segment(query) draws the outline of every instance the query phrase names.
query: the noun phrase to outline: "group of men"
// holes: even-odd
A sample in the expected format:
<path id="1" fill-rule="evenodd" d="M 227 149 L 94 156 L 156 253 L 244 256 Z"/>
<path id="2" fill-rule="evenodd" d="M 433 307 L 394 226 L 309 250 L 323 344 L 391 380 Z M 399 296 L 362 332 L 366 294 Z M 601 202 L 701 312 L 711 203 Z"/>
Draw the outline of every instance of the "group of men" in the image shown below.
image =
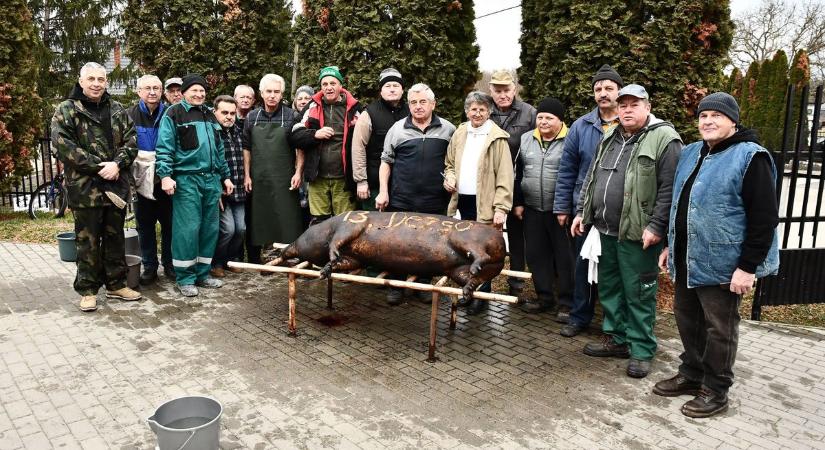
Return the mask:
<path id="1" fill-rule="evenodd" d="M 685 349 L 678 375 L 656 384 L 654 392 L 661 395 L 696 395 L 681 411 L 692 417 L 707 417 L 726 409 L 737 342 L 739 298 L 751 288 L 755 278 L 774 273 L 778 266 L 776 239 L 775 167 L 753 133 L 739 125 L 739 108 L 732 96 L 722 93 L 710 94 L 698 105 L 699 131 L 704 140 L 686 147 L 673 125 L 652 115 L 649 93 L 639 84 L 627 84 L 611 66 L 604 65 L 591 77 L 595 108 L 567 127 L 564 104 L 548 97 L 535 107 L 516 99 L 517 84 L 509 71 L 493 72 L 489 87 L 494 103 L 490 117 L 506 133 L 515 171 L 514 203 L 506 222 L 511 270 L 532 270 L 537 296 L 522 306 L 531 313 L 554 311 L 564 337 L 572 337 L 587 329 L 593 319 L 597 293 L 604 313 L 602 341 L 586 344 L 584 353 L 591 356 L 628 358 L 627 376 L 647 377 L 657 346 L 654 331 L 658 269 L 668 267 L 676 282 L 676 318 Z M 126 110 L 106 94 L 105 68 L 91 62 L 82 68 L 77 88 L 55 113 L 52 126 L 53 146 L 66 166 L 70 205 L 75 211 L 79 265 L 74 285 L 83 311 L 96 310 L 96 292 L 105 284 L 107 297 L 138 301 L 141 295 L 125 286 L 122 196 L 128 194 L 127 174 L 132 174 L 137 192 L 136 212 L 144 266 L 141 282 L 148 285 L 158 276 L 155 223 L 161 226 L 161 265 L 185 297 L 198 295 L 198 287 L 220 288 L 228 260 L 242 260 L 245 234 L 251 235 L 248 259 L 257 263 L 261 244 L 293 241 L 303 229 L 297 190 L 307 182 L 309 211 L 315 222 L 356 208 L 445 214 L 450 196 L 442 186 L 447 149 L 456 126 L 436 114 L 435 92 L 422 82 L 410 86 L 404 102 L 405 79 L 394 67 L 378 73 L 377 99 L 365 108 L 343 87 L 344 78 L 336 66 L 323 67 L 318 75 L 319 90 L 299 112 L 283 104 L 284 80 L 278 75 L 266 74 L 258 85 L 263 105 L 254 110 L 255 91 L 245 84 L 207 104 L 208 81 L 196 73 L 164 82 L 149 74 L 138 79 L 139 103 Z M 404 290 L 390 289 L 387 295 L 392 306 L 403 302 Z M 510 279 L 510 294 L 523 296 L 522 281 Z"/>

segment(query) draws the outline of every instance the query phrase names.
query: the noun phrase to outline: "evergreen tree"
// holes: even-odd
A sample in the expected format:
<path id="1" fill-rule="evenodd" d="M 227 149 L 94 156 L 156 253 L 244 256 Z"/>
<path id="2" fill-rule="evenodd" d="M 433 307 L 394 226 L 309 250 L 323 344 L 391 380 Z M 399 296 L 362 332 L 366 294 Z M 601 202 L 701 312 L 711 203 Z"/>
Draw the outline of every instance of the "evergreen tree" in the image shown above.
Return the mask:
<path id="1" fill-rule="evenodd" d="M 790 146 L 793 142 L 793 138 L 799 118 L 799 109 L 802 102 L 802 92 L 804 88 L 810 81 L 810 62 L 806 50 L 799 50 L 796 53 L 790 66 L 789 85 L 794 86 L 794 97 L 792 101 L 791 122 L 789 129 L 790 134 L 787 145 Z M 805 140 L 807 139 L 810 132 L 806 121 L 802 131 Z"/>
<path id="2" fill-rule="evenodd" d="M 288 41 L 291 14 L 289 5 L 285 1 L 245 0 L 223 0 L 219 2 L 193 2 L 182 0 L 129 0 L 120 20 L 126 36 L 126 54 L 147 73 L 152 73 L 163 79 L 173 76 L 182 76 L 188 73 L 199 73 L 205 76 L 210 85 L 210 98 L 219 93 L 231 93 L 236 84 L 249 84 L 257 88 L 258 80 L 266 73 L 276 73 L 288 78 L 288 61 L 291 51 Z"/>
<path id="3" fill-rule="evenodd" d="M 50 103 L 54 103 L 66 97 L 76 82 L 81 68 L 85 63 L 92 61 L 104 64 L 108 58 L 116 40 L 117 0 L 99 0 L 92 2 L 81 0 L 29 0 L 28 5 L 34 17 L 34 23 L 44 45 L 38 48 L 36 55 L 41 68 L 38 80 L 38 92 L 43 99 Z"/>
<path id="4" fill-rule="evenodd" d="M 764 63 L 757 83 L 758 109 L 759 116 L 754 125 L 758 130 L 762 138 L 762 143 L 768 150 L 780 151 L 785 114 L 785 99 L 788 83 L 788 63 L 786 54 L 781 50 L 775 54 L 773 59 Z"/>
<path id="5" fill-rule="evenodd" d="M 40 124 L 38 113 L 40 100 L 36 92 L 36 85 L 38 74 L 38 65 L 35 58 L 36 48 L 41 45 L 29 11 L 24 0 L 6 0 L 0 6 L 0 29 L 5 30 L 0 36 L 0 192 L 7 190 L 15 181 L 31 172 L 30 158 L 36 155 Z"/>
<path id="6" fill-rule="evenodd" d="M 527 56 L 537 55 L 533 61 L 525 59 L 519 72 L 526 98 L 533 100 L 549 95 L 558 97 L 567 104 L 572 118 L 593 108 L 591 84 L 592 74 L 605 62 L 615 67 L 627 83 L 635 82 L 644 85 L 652 97 L 654 114 L 673 123 L 687 139 L 697 136 L 693 123 L 695 107 L 703 96 L 724 86 L 722 70 L 732 38 L 732 25 L 729 10 L 729 1 L 709 2 L 699 0 L 677 1 L 640 1 L 564 0 L 547 7 L 546 2 L 528 1 L 521 6 L 524 28 L 539 26 L 538 32 L 530 32 L 522 41 Z"/>
<path id="7" fill-rule="evenodd" d="M 742 88 L 738 102 L 740 106 L 740 122 L 747 127 L 752 127 L 751 120 L 751 105 L 754 101 L 756 83 L 760 72 L 761 63 L 757 61 L 753 61 L 749 67 L 743 79 Z"/>
<path id="8" fill-rule="evenodd" d="M 479 75 L 477 65 L 478 48 L 475 43 L 474 10 L 472 0 L 425 0 L 411 1 L 383 0 L 372 2 L 346 2 L 327 0 L 305 0 L 302 14 L 296 19 L 295 38 L 300 44 L 298 71 L 300 84 L 318 85 L 317 75 L 322 66 L 337 65 L 345 77 L 344 87 L 363 103 L 367 103 L 378 96 L 377 78 L 381 70 L 392 66 L 400 71 L 408 87 L 417 82 L 424 82 L 434 90 L 438 103 L 436 113 L 456 123 L 461 119 L 465 94 L 471 90 Z"/>

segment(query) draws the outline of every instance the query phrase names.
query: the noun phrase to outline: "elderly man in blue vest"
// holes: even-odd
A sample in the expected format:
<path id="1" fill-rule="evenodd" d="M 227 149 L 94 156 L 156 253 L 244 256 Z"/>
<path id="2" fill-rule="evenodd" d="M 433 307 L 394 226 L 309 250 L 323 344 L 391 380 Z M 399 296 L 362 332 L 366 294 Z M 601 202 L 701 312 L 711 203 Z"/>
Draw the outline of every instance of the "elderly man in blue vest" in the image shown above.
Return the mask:
<path id="1" fill-rule="evenodd" d="M 600 249 L 598 264 L 598 291 L 604 314 L 603 329 L 605 336 L 601 342 L 588 343 L 583 350 L 588 356 L 630 358 L 626 372 L 629 377 L 640 378 L 648 375 L 658 345 L 653 331 L 655 321 L 658 268 L 657 263 L 666 236 L 673 182 L 673 176 L 682 146 L 681 138 L 672 125 L 652 115 L 648 92 L 639 84 L 630 84 L 620 90 L 617 98 L 620 124 L 605 133 L 582 188 L 581 198 L 572 227 L 574 234 L 583 234 L 587 223 L 592 223 L 597 232 Z"/>
<path id="2" fill-rule="evenodd" d="M 739 107 L 734 98 L 726 93 L 720 92 L 706 96 L 698 106 L 698 128 L 703 140 L 691 144 L 683 150 L 676 171 L 669 224 L 668 245 L 660 256 L 660 267 L 668 269 L 675 282 L 674 312 L 684 350 L 680 357 L 682 362 L 676 375 L 655 385 L 652 392 L 664 396 L 694 395 L 694 399 L 684 404 L 680 411 L 687 416 L 697 418 L 708 417 L 725 411 L 728 406 L 727 392 L 733 381 L 733 367 L 738 343 L 739 307 L 741 296 L 751 290 L 756 278 L 777 273 L 779 264 L 777 225 L 778 211 L 775 189 L 777 173 L 769 152 L 759 144 L 756 132 L 739 126 Z"/>

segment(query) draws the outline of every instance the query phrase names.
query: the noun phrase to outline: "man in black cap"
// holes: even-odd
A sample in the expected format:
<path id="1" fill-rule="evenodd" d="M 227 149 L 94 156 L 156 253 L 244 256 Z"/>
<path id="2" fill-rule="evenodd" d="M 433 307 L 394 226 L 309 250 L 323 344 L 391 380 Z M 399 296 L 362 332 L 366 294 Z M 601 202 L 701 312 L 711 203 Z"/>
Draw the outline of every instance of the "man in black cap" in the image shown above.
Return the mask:
<path id="1" fill-rule="evenodd" d="M 199 75 L 191 74 L 183 77 L 181 89 L 184 99 L 169 108 L 160 123 L 156 148 L 156 173 L 161 179 L 161 188 L 172 197 L 173 208 L 172 219 L 172 254 L 177 284 L 182 295 L 189 297 L 198 295 L 197 287 L 218 288 L 223 285 L 222 281 L 209 276 L 212 258 L 216 247 L 219 229 L 219 201 L 223 184 L 225 195 L 231 195 L 234 189 L 229 168 L 225 160 L 223 143 L 220 137 L 221 126 L 215 116 L 205 105 L 207 81 Z"/>
<path id="2" fill-rule="evenodd" d="M 688 145 L 683 151 L 676 171 L 669 224 L 668 245 L 661 254 L 658 265 L 668 271 L 675 282 L 674 314 L 684 348 L 677 375 L 654 384 L 653 393 L 664 396 L 695 395 L 680 409 L 684 415 L 695 418 L 708 417 L 725 411 L 728 406 L 727 392 L 733 382 L 733 367 L 738 343 L 739 307 L 741 296 L 752 290 L 755 279 L 777 273 L 779 265 L 777 226 L 778 212 L 775 190 L 777 173 L 769 151 L 760 145 L 755 131 L 739 127 L 739 105 L 728 93 L 718 92 L 704 98 L 698 106 L 698 127 L 702 140 Z"/>
<path id="3" fill-rule="evenodd" d="M 538 104 L 535 131 L 522 134 L 516 165 L 513 214 L 519 219 L 523 220 L 527 263 L 530 268 L 538 299 L 526 301 L 524 308 L 527 312 L 537 313 L 552 310 L 556 303 L 554 286 L 558 278 L 558 304 L 568 309 L 572 306 L 573 286 L 573 257 L 571 239 L 565 227 L 557 222 L 553 213 L 553 206 L 558 166 L 562 153 L 568 129 L 564 122 L 565 106 L 556 98 L 546 98 Z"/>
<path id="4" fill-rule="evenodd" d="M 409 115 L 409 109 L 402 102 L 404 88 L 401 74 L 395 68 L 386 68 L 379 75 L 379 85 L 380 98 L 365 108 L 355 126 L 352 146 L 353 160 L 353 178 L 357 185 L 357 195 L 360 209 L 367 210 L 375 210 L 375 199 L 378 194 L 380 186 L 379 179 L 379 171 L 385 138 L 389 129 L 393 124 Z"/>
<path id="5" fill-rule="evenodd" d="M 605 64 L 592 77 L 592 87 L 597 107 L 572 123 L 566 138 L 563 152 L 560 162 L 553 209 L 560 226 L 568 226 L 579 202 L 580 190 L 590 164 L 603 135 L 609 128 L 618 124 L 617 99 L 619 89 L 623 86 L 623 80 L 613 68 Z M 561 328 L 560 335 L 571 338 L 588 327 L 593 318 L 596 299 L 596 290 L 587 280 L 588 261 L 581 258 L 580 252 L 585 240 L 584 236 L 574 237 L 574 251 L 576 262 L 574 273 L 575 283 L 572 309 L 566 314 L 562 307 L 556 319 L 567 324 Z"/>

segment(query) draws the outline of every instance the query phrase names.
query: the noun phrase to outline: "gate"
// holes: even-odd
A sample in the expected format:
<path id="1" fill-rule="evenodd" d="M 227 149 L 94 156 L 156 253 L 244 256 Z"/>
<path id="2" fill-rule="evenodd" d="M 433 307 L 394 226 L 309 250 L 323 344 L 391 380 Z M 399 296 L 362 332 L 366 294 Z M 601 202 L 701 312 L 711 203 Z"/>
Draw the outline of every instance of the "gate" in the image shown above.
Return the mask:
<path id="1" fill-rule="evenodd" d="M 821 128 L 823 93 L 823 85 L 816 88 L 811 120 L 809 120 L 809 87 L 805 86 L 800 97 L 799 114 L 795 129 L 792 129 L 792 109 L 795 90 L 792 84 L 788 89 L 781 152 L 772 151 L 779 175 L 776 190 L 779 203 L 780 265 L 778 274 L 758 281 L 754 295 L 751 319 L 760 320 L 762 306 L 825 303 L 825 229 L 825 214 L 823 210 L 823 189 L 825 185 L 825 176 L 823 152 L 825 145 L 825 128 Z"/>

